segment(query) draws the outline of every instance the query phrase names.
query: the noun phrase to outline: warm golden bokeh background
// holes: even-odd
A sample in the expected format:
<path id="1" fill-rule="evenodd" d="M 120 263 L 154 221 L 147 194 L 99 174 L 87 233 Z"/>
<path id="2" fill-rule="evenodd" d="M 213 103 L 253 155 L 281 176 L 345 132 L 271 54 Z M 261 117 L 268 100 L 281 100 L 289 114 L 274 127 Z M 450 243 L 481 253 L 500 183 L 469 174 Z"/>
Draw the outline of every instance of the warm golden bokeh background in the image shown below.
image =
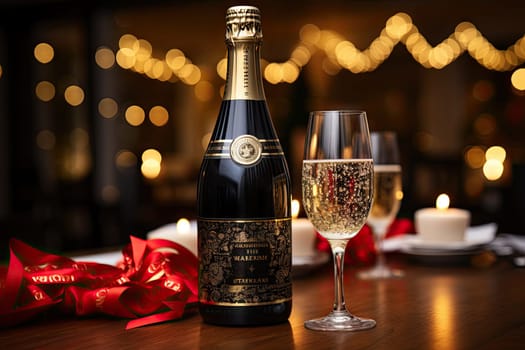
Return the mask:
<path id="1" fill-rule="evenodd" d="M 149 230 L 182 217 L 195 218 L 195 181 L 204 148 L 218 112 L 225 75 L 224 14 L 227 7 L 239 3 L 231 1 L 139 1 L 5 0 L 0 3 L 0 238 L 3 259 L 9 237 L 17 237 L 47 250 L 67 251 L 125 244 L 130 234 L 144 237 Z M 293 175 L 294 197 L 300 198 L 299 175 L 307 111 L 324 108 L 359 108 L 367 110 L 371 130 L 395 130 L 399 135 L 403 157 L 404 195 L 400 216 L 412 218 L 415 209 L 433 205 L 438 194 L 444 192 L 451 196 L 451 206 L 471 209 L 474 224 L 497 221 L 501 232 L 525 234 L 525 142 L 525 46 L 524 3 L 516 0 L 493 2 L 465 1 L 450 3 L 438 1 L 326 1 L 252 1 L 262 10 L 264 41 L 262 56 L 267 99 Z"/>

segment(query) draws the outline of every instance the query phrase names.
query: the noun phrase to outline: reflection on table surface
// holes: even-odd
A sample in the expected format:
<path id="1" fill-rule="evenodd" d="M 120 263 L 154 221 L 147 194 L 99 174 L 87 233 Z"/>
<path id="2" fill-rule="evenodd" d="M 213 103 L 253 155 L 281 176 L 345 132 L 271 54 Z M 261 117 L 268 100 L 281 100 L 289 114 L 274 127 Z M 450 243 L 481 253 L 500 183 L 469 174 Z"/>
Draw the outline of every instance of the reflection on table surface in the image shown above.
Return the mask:
<path id="1" fill-rule="evenodd" d="M 324 349 L 410 349 L 489 349 L 519 349 L 525 340 L 525 299 L 522 294 L 525 287 L 525 269 L 517 268 L 504 257 L 489 267 L 474 267 L 470 265 L 424 265 L 414 263 L 402 254 L 389 255 L 390 264 L 405 269 L 407 275 L 401 279 L 368 281 L 356 279 L 357 268 L 348 266 L 345 275 L 346 299 L 355 315 L 373 318 L 378 322 L 374 329 L 360 332 L 317 332 L 304 329 L 304 320 L 324 314 L 329 311 L 333 296 L 333 275 L 329 264 L 294 280 L 293 311 L 288 323 L 269 327 L 227 328 L 204 324 L 197 313 L 189 315 L 183 320 L 125 331 L 126 320 L 103 317 L 79 318 L 48 315 L 52 318 L 49 322 L 43 317 L 21 326 L 0 330 L 0 343 L 6 347 L 27 348 L 109 348 L 185 348 L 264 349 L 273 348 Z"/>

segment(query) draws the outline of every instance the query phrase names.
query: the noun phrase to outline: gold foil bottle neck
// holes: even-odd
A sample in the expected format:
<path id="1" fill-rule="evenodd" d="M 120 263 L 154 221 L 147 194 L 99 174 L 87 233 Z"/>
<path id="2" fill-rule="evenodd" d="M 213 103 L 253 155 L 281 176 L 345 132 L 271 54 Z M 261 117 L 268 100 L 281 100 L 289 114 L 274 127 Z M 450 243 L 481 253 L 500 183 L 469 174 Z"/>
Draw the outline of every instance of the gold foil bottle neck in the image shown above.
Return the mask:
<path id="1" fill-rule="evenodd" d="M 258 7 L 249 6 L 235 6 L 229 8 L 226 12 L 226 41 L 239 40 L 262 40 L 261 17 Z"/>

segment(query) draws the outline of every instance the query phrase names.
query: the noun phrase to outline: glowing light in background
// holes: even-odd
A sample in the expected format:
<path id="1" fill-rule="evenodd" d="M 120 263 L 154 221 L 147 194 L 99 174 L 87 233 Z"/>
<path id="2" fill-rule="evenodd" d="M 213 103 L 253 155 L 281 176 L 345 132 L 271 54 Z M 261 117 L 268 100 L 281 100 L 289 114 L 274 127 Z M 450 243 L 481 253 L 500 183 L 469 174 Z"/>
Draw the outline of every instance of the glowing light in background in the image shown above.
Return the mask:
<path id="1" fill-rule="evenodd" d="M 162 157 L 160 152 L 158 150 L 154 149 L 148 149 L 143 152 L 141 157 L 142 161 L 144 161 L 152 159 L 160 163 L 162 161 Z"/>
<path id="2" fill-rule="evenodd" d="M 76 180 L 80 179 L 88 175 L 91 168 L 92 163 L 89 145 L 89 135 L 86 129 L 80 128 L 73 128 L 69 135 L 69 141 L 63 150 L 59 163 L 59 168 L 60 174 L 64 179 Z"/>
<path id="3" fill-rule="evenodd" d="M 485 157 L 488 161 L 489 160 L 493 159 L 503 163 L 506 157 L 506 152 L 504 148 L 500 146 L 491 146 L 485 153 Z"/>
<path id="4" fill-rule="evenodd" d="M 483 166 L 483 173 L 486 178 L 491 181 L 495 181 L 501 178 L 503 174 L 504 170 L 504 161 L 506 157 L 506 152 L 504 148 L 500 146 L 491 146 L 485 153 L 485 158 L 486 160 Z"/>
<path id="5" fill-rule="evenodd" d="M 141 171 L 144 177 L 151 179 L 157 178 L 161 170 L 161 166 L 160 163 L 156 162 L 153 160 L 148 160 L 143 162 L 141 167 Z"/>
<path id="6" fill-rule="evenodd" d="M 71 143 L 72 144 L 77 148 L 80 149 L 87 149 L 89 145 L 89 135 L 87 131 L 85 129 L 81 128 L 76 128 L 71 131 L 70 137 Z"/>
<path id="7" fill-rule="evenodd" d="M 51 100 L 55 97 L 55 87 L 51 82 L 47 81 L 41 81 L 36 85 L 35 89 L 35 93 L 38 99 L 42 101 L 47 102 Z"/>
<path id="8" fill-rule="evenodd" d="M 504 164 L 495 159 L 488 159 L 483 166 L 483 173 L 486 178 L 491 181 L 495 181 L 499 179 L 502 175 L 504 170 Z"/>
<path id="9" fill-rule="evenodd" d="M 178 76 L 181 80 L 182 81 L 188 85 L 193 85 L 197 84 L 200 80 L 202 75 L 199 67 L 195 65 L 190 63 L 183 66 L 178 72 Z"/>
<path id="10" fill-rule="evenodd" d="M 227 58 L 223 58 L 217 63 L 216 68 L 217 74 L 224 80 L 226 80 L 227 70 Z"/>
<path id="11" fill-rule="evenodd" d="M 498 71 L 508 71 L 525 62 L 525 35 L 504 50 L 497 50 L 471 22 L 461 22 L 456 26 L 454 32 L 435 46 L 431 45 L 418 29 L 408 14 L 400 12 L 388 18 L 378 37 L 374 39 L 366 49 L 361 50 L 337 32 L 330 30 L 322 30 L 315 25 L 310 23 L 303 26 L 299 32 L 299 41 L 291 51 L 290 58 L 282 62 L 269 62 L 263 66 L 264 78 L 272 84 L 295 82 L 302 68 L 307 64 L 314 53 L 321 51 L 327 56 L 322 62 L 322 68 L 328 75 L 336 75 L 342 68 L 355 73 L 363 73 L 373 71 L 388 58 L 397 44 L 404 44 L 414 59 L 425 68 L 442 69 L 454 61 L 461 55 L 466 52 L 485 68 Z M 152 57 L 153 48 L 149 42 L 144 39 L 138 39 L 131 34 L 124 34 L 119 41 L 119 49 L 116 55 L 117 63 L 123 68 L 132 70 L 157 80 L 174 82 L 179 80 L 188 85 L 195 85 L 201 80 L 201 68 L 193 64 L 180 49 L 169 49 L 163 58 Z M 225 81 L 227 66 L 226 58 L 221 58 L 216 65 L 217 74 Z M 165 66 L 170 68 L 173 74 L 169 78 Z M 490 94 L 476 97 L 487 98 Z"/>
<path id="12" fill-rule="evenodd" d="M 161 156 L 160 152 L 155 149 L 146 149 L 142 154 L 142 160 L 141 171 L 144 177 L 149 179 L 153 179 L 157 177 L 160 173 L 161 169 L 162 156 Z"/>
<path id="13" fill-rule="evenodd" d="M 511 79 L 512 86 L 516 89 L 520 91 L 525 91 L 525 68 L 521 68 L 519 69 L 518 69 L 512 74 Z"/>
<path id="14" fill-rule="evenodd" d="M 150 109 L 149 114 L 149 118 L 153 125 L 158 126 L 158 127 L 163 126 L 167 123 L 169 119 L 169 114 L 165 107 L 159 106 L 155 106 Z"/>
<path id="15" fill-rule="evenodd" d="M 474 84 L 472 94 L 474 98 L 481 102 L 485 102 L 491 99 L 494 95 L 494 87 L 492 83 L 492 82 L 485 80 L 480 80 Z"/>
<path id="16" fill-rule="evenodd" d="M 138 41 L 136 37 L 133 35 L 129 34 L 125 34 L 121 36 L 119 40 L 119 47 L 122 48 L 128 48 L 133 50 L 136 46 L 138 44 L 137 41 Z"/>
<path id="17" fill-rule="evenodd" d="M 107 69 L 112 68 L 115 62 L 115 55 L 112 50 L 108 48 L 103 46 L 104 47 L 99 47 L 96 51 L 95 56 L 95 60 L 98 66 L 103 69 Z"/>
<path id="18" fill-rule="evenodd" d="M 213 86 L 210 82 L 205 80 L 202 80 L 196 84 L 194 89 L 194 93 L 197 99 L 203 102 L 205 102 L 210 101 L 213 97 L 215 93 L 215 91 Z"/>
<path id="19" fill-rule="evenodd" d="M 484 114 L 479 115 L 474 122 L 474 131 L 481 136 L 488 136 L 492 134 L 496 131 L 497 126 L 497 122 L 495 117 L 493 115 L 486 113 L 482 113 Z"/>
<path id="20" fill-rule="evenodd" d="M 98 110 L 100 115 L 105 118 L 111 118 L 115 117 L 118 112 L 118 106 L 117 102 L 113 99 L 108 97 L 109 98 L 104 98 L 99 101 L 98 106 Z"/>
<path id="21" fill-rule="evenodd" d="M 134 167 L 137 163 L 137 158 L 134 153 L 128 150 L 120 150 L 117 154 L 115 158 L 115 162 L 118 168 L 125 168 Z"/>
<path id="22" fill-rule="evenodd" d="M 36 139 L 36 143 L 39 148 L 46 151 L 50 151 L 50 150 L 54 149 L 56 142 L 56 137 L 54 133 L 52 131 L 45 129 L 46 130 L 42 130 L 37 134 Z"/>
<path id="23" fill-rule="evenodd" d="M 144 122 L 145 118 L 145 113 L 143 109 L 139 106 L 135 105 L 132 105 L 127 108 L 125 112 L 125 118 L 128 123 L 129 124 L 133 126 L 138 126 L 142 124 Z"/>
<path id="24" fill-rule="evenodd" d="M 134 53 L 131 49 L 127 48 L 121 48 L 116 54 L 116 61 L 118 65 L 124 69 L 130 69 L 135 65 L 136 61 L 136 59 Z"/>
<path id="25" fill-rule="evenodd" d="M 186 58 L 184 54 L 181 50 L 177 49 L 172 49 L 167 52 L 165 56 L 165 60 L 170 69 L 175 73 L 176 73 L 184 66 L 186 62 Z"/>
<path id="26" fill-rule="evenodd" d="M 192 63 L 180 49 L 169 49 L 163 57 L 153 57 L 153 48 L 150 42 L 144 39 L 139 39 L 131 34 L 123 34 L 119 40 L 119 49 L 116 54 L 116 60 L 118 65 L 124 69 L 129 69 L 141 74 L 145 74 L 147 77 L 161 81 L 175 82 L 179 80 L 188 85 L 195 85 L 201 80 L 202 74 L 200 67 Z"/>
<path id="27" fill-rule="evenodd" d="M 112 185 L 105 185 L 101 190 L 101 197 L 104 202 L 109 203 L 113 203 L 117 202 L 120 196 L 120 191 L 116 186 Z"/>
<path id="28" fill-rule="evenodd" d="M 464 155 L 465 159 L 466 162 L 469 167 L 473 169 L 477 169 L 482 167 L 485 161 L 485 153 L 483 149 L 481 147 L 477 146 L 473 146 L 473 147 L 468 148 Z"/>
<path id="29" fill-rule="evenodd" d="M 81 104 L 84 100 L 84 93 L 83 89 L 76 85 L 69 85 L 65 90 L 64 95 L 66 102 L 72 106 L 77 106 Z"/>
<path id="30" fill-rule="evenodd" d="M 54 50 L 52 46 L 49 44 L 44 42 L 36 45 L 34 49 L 34 56 L 37 61 L 44 64 L 48 63 L 52 61 L 54 57 Z"/>

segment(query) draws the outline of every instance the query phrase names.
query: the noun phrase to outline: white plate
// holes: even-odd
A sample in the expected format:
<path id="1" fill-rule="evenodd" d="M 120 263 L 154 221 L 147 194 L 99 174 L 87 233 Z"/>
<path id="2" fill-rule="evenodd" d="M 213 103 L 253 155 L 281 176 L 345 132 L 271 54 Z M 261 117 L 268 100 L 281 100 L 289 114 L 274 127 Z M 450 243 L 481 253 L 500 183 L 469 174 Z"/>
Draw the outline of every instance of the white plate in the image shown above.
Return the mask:
<path id="1" fill-rule="evenodd" d="M 466 256 L 476 254 L 483 251 L 483 245 L 479 246 L 469 249 L 424 249 L 405 247 L 401 249 L 401 252 L 407 254 L 416 256 L 443 257 L 462 256 Z"/>
<path id="2" fill-rule="evenodd" d="M 405 248 L 416 250 L 437 251 L 463 251 L 477 249 L 484 245 L 488 244 L 493 239 L 489 240 L 481 239 L 483 240 L 459 241 L 433 241 L 423 240 L 416 236 L 407 238 L 405 242 Z"/>

